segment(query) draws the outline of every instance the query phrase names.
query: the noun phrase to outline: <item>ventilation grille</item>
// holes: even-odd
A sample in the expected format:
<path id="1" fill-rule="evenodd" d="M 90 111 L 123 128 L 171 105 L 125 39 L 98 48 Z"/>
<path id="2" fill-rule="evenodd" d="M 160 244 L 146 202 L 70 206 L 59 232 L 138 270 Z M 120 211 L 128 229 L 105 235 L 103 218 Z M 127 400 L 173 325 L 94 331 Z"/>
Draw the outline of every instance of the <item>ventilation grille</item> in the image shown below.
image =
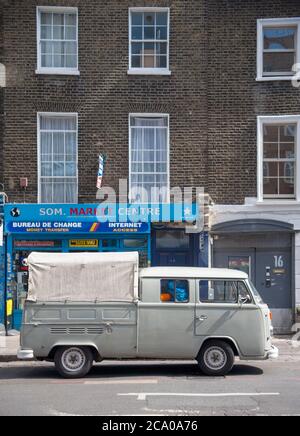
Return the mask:
<path id="1" fill-rule="evenodd" d="M 104 328 L 102 327 L 98 327 L 94 326 L 96 327 L 91 327 L 87 328 L 83 327 L 68 327 L 70 328 L 62 327 L 53 327 L 50 329 L 50 333 L 56 335 L 66 334 L 73 335 L 92 335 L 103 334 L 104 332 Z"/>
<path id="2" fill-rule="evenodd" d="M 52 335 L 53 334 L 67 334 L 67 328 L 59 327 L 55 327 L 50 329 Z"/>
<path id="3" fill-rule="evenodd" d="M 87 334 L 94 335 L 99 334 L 103 334 L 104 332 L 104 328 L 100 327 L 90 327 L 92 328 L 87 328 Z"/>

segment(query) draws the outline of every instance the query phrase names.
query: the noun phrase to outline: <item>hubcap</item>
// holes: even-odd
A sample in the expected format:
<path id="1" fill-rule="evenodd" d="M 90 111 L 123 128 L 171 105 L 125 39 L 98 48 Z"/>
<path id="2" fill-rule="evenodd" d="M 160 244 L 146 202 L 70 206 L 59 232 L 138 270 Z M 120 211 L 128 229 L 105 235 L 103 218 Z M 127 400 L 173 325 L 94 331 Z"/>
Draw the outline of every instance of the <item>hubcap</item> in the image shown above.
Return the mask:
<path id="1" fill-rule="evenodd" d="M 77 348 L 70 348 L 63 353 L 61 361 L 64 368 L 66 370 L 70 372 L 75 372 L 81 370 L 84 366 L 86 362 L 86 358 L 85 355 L 81 349 Z"/>
<path id="2" fill-rule="evenodd" d="M 208 349 L 207 349 L 204 356 L 204 360 L 207 367 L 212 370 L 220 370 L 224 368 L 226 366 L 227 362 L 227 356 L 225 352 L 222 348 L 216 347 L 212 347 Z"/>

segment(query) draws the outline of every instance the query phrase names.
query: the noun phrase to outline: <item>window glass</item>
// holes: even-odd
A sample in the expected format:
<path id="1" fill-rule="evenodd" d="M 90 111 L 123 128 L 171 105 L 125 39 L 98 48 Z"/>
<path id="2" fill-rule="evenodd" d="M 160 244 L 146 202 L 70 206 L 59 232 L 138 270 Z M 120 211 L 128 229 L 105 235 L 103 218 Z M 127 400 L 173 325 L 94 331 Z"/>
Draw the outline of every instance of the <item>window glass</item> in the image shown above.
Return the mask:
<path id="1" fill-rule="evenodd" d="M 161 230 L 156 232 L 156 249 L 164 249 L 168 250 L 172 249 L 181 250 L 189 250 L 190 239 L 189 235 L 182 231 L 163 231 Z"/>
<path id="2" fill-rule="evenodd" d="M 185 303 L 189 302 L 189 284 L 187 280 L 175 280 L 169 279 L 167 280 L 161 280 L 161 301 L 164 302 Z"/>
<path id="3" fill-rule="evenodd" d="M 199 285 L 199 289 L 200 301 L 204 303 L 223 303 L 234 304 L 238 303 L 239 285 L 243 290 L 243 282 L 223 280 L 201 280 Z"/>
<path id="4" fill-rule="evenodd" d="M 291 198 L 295 198 L 296 152 L 297 124 L 275 125 L 267 125 L 266 123 L 263 127 L 263 192 L 265 198 L 272 197 Z"/>
<path id="5" fill-rule="evenodd" d="M 131 117 L 130 123 L 131 125 L 131 139 L 130 150 L 131 156 L 130 171 L 131 175 L 130 198 L 132 202 L 151 203 L 162 203 L 168 201 L 169 192 L 168 169 L 168 118 L 165 116 L 160 118 L 158 117 Z"/>
<path id="6" fill-rule="evenodd" d="M 40 203 L 77 203 L 77 121 L 75 116 L 61 116 L 61 117 L 46 115 L 42 115 L 40 119 Z"/>
<path id="7" fill-rule="evenodd" d="M 264 27 L 263 32 L 263 74 L 266 76 L 271 75 L 291 75 L 293 66 L 296 62 L 296 45 L 297 27 L 288 27 L 281 26 L 277 27 Z"/>
<path id="8" fill-rule="evenodd" d="M 43 68 L 77 68 L 77 48 L 78 44 L 77 29 L 77 13 L 64 13 L 42 12 L 40 14 L 40 39 L 39 43 L 40 53 L 40 66 Z"/>
<path id="9" fill-rule="evenodd" d="M 127 248 L 143 248 L 147 247 L 148 241 L 146 238 L 144 239 L 125 239 L 123 242 L 124 247 Z"/>
<path id="10" fill-rule="evenodd" d="M 166 69 L 168 65 L 168 12 L 137 12 L 131 11 L 131 28 L 130 32 L 131 36 L 131 53 L 130 66 L 131 68 Z"/>
<path id="11" fill-rule="evenodd" d="M 102 247 L 105 248 L 117 248 L 118 246 L 119 241 L 116 239 L 113 239 L 109 240 L 102 240 Z"/>

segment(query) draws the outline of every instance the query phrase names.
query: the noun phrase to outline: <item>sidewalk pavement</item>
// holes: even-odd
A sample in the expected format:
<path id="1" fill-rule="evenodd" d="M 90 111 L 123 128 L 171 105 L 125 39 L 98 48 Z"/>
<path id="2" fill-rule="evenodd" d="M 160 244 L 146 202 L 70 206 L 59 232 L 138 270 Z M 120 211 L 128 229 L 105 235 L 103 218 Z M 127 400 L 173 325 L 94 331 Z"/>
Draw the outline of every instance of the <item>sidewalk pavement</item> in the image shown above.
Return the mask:
<path id="1" fill-rule="evenodd" d="M 293 346 L 292 336 L 276 336 L 273 340 L 274 345 L 279 348 L 280 354 L 279 360 L 284 362 L 285 361 L 291 361 L 300 360 L 300 342 L 298 342 L 299 346 L 297 347 Z M 0 362 L 10 362 L 17 361 L 17 352 L 19 345 L 20 338 L 18 332 L 13 332 L 13 336 L 0 336 Z"/>
<path id="2" fill-rule="evenodd" d="M 20 338 L 19 334 L 17 334 L 13 336 L 0 336 L 0 362 L 10 362 L 17 361 L 17 351 L 19 347 Z"/>

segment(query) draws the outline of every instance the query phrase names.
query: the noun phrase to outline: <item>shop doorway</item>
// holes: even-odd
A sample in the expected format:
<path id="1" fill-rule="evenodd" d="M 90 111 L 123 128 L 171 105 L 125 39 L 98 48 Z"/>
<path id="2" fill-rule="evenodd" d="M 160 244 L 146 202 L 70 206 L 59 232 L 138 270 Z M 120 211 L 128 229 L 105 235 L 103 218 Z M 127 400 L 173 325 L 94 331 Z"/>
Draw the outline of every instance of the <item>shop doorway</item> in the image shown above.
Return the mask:
<path id="1" fill-rule="evenodd" d="M 213 260 L 213 265 L 217 267 L 237 269 L 247 273 L 265 301 L 273 312 L 273 324 L 276 332 L 281 334 L 290 333 L 294 320 L 294 304 L 293 293 L 294 285 L 293 281 L 292 252 L 292 247 L 293 235 L 289 232 L 283 232 L 282 228 L 280 233 L 267 232 L 261 233 L 220 233 L 214 235 Z"/>
<path id="2" fill-rule="evenodd" d="M 152 266 L 169 266 L 173 267 L 188 266 L 193 266 L 197 265 L 197 261 L 195 258 L 195 249 L 194 245 L 195 243 L 193 235 L 186 234 L 184 229 L 172 230 L 167 229 L 163 230 L 154 230 L 152 236 Z"/>

